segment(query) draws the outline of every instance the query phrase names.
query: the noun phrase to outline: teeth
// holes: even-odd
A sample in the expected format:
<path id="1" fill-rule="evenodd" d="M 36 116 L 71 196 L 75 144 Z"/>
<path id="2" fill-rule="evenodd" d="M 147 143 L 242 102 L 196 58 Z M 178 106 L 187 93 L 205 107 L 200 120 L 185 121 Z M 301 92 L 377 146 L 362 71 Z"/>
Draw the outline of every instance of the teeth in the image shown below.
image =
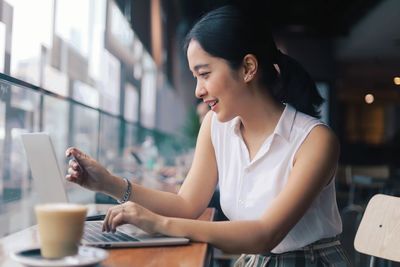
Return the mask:
<path id="1" fill-rule="evenodd" d="M 215 106 L 218 102 L 217 100 L 215 101 L 210 102 L 207 104 L 211 107 Z"/>

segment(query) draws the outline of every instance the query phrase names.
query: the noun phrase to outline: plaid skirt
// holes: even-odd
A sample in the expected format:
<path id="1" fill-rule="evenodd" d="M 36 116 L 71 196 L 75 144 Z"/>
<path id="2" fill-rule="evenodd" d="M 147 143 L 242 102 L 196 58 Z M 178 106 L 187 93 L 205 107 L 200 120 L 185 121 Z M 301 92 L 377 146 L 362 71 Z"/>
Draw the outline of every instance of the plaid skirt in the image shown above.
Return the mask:
<path id="1" fill-rule="evenodd" d="M 269 253 L 264 255 L 260 254 L 242 254 L 235 263 L 234 267 L 350 267 L 351 264 L 342 247 L 337 237 L 333 238 L 327 238 L 313 243 L 299 250 L 279 254 Z"/>

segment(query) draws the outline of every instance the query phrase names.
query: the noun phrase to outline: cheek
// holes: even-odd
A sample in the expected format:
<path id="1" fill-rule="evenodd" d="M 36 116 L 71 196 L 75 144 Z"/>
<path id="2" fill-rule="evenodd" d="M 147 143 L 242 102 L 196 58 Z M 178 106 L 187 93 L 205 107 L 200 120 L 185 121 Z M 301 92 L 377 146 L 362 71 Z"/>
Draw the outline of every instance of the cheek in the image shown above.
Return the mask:
<path id="1" fill-rule="evenodd" d="M 223 95 L 228 96 L 235 94 L 235 87 L 237 86 L 237 82 L 234 82 L 231 77 L 229 77 L 221 75 L 222 76 L 216 76 L 209 84 L 209 88 L 215 93 L 221 96 Z"/>

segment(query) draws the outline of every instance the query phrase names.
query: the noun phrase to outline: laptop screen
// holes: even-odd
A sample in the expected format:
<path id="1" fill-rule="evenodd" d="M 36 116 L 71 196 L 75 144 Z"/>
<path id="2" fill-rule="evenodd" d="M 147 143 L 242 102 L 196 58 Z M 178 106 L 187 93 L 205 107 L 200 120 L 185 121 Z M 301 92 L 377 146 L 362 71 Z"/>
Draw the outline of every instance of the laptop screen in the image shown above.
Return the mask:
<path id="1" fill-rule="evenodd" d="M 68 198 L 65 189 L 63 176 L 60 170 L 56 155 L 50 136 L 45 133 L 30 133 L 26 134 L 22 134 L 21 137 L 22 141 L 32 174 L 34 183 L 35 190 L 38 194 L 40 203 L 47 203 L 68 202 Z"/>

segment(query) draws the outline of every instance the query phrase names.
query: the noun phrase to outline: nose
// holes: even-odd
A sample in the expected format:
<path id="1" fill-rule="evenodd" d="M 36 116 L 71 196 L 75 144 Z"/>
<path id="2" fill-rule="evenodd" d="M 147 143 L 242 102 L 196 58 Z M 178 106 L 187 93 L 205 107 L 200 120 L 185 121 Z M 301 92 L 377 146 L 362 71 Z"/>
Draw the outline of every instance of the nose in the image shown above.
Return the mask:
<path id="1" fill-rule="evenodd" d="M 206 94 L 206 90 L 200 81 L 197 81 L 196 86 L 195 92 L 195 96 L 200 99 L 204 97 Z"/>

